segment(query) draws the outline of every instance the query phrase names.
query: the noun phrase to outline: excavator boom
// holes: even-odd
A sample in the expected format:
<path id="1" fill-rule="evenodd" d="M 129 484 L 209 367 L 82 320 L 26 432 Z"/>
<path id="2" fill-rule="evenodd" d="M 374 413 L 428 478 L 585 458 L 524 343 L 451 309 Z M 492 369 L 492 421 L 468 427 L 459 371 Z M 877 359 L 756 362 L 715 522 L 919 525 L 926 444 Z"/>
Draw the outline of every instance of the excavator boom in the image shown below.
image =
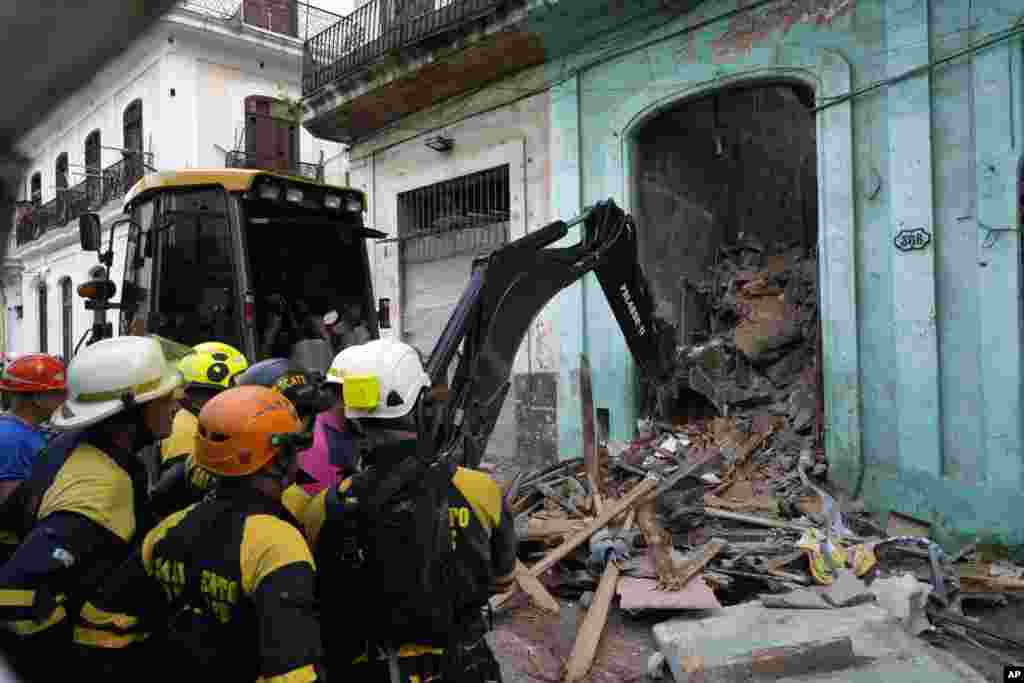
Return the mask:
<path id="1" fill-rule="evenodd" d="M 440 454 L 472 467 L 479 465 L 510 386 L 511 369 L 518 349 L 535 317 L 557 293 L 589 272 L 595 273 L 644 378 L 656 387 L 668 387 L 674 348 L 674 329 L 654 314 L 652 296 L 638 259 L 636 223 L 610 199 L 597 204 L 569 222 L 555 221 L 474 261 L 470 281 L 427 362 L 427 371 L 435 385 L 451 382 L 448 401 L 443 405 L 435 444 Z M 567 235 L 570 227 L 583 223 L 581 242 L 568 247 L 549 247 Z M 449 372 L 455 362 L 454 376 Z"/>

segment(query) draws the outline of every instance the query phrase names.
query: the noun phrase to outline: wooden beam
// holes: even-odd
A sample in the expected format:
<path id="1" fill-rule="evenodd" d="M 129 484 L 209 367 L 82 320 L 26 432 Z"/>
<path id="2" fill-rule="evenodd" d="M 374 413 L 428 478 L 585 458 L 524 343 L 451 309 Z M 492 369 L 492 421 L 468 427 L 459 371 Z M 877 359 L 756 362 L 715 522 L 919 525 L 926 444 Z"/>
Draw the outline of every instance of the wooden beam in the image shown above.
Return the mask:
<path id="1" fill-rule="evenodd" d="M 606 526 L 608 522 L 636 504 L 638 500 L 657 486 L 659 480 L 652 476 L 641 481 L 626 495 L 605 506 L 601 513 L 585 528 L 575 534 L 553 550 L 535 565 L 529 569 L 529 573 L 536 577 L 562 560 L 591 537 L 595 533 Z M 511 591 L 495 596 L 491 600 L 492 608 L 496 610 L 501 607 L 518 592 L 515 586 Z"/>
<path id="2" fill-rule="evenodd" d="M 727 544 L 725 540 L 714 538 L 703 546 L 699 555 L 691 560 L 682 564 L 679 571 L 680 588 L 684 587 L 689 580 L 703 569 Z"/>
<path id="3" fill-rule="evenodd" d="M 586 354 L 581 353 L 579 376 L 582 417 L 581 423 L 582 427 L 583 453 L 586 474 L 591 489 L 595 512 L 600 513 L 602 498 L 598 485 L 600 481 L 600 471 L 596 443 L 595 415 L 594 411 L 590 365 Z"/>
<path id="4" fill-rule="evenodd" d="M 536 606 L 546 611 L 557 614 L 560 610 L 560 605 L 551 595 L 546 588 L 537 577 L 530 574 L 526 566 L 517 559 L 516 566 L 516 581 L 521 590 L 528 595 Z"/>
<path id="5" fill-rule="evenodd" d="M 589 671 L 606 624 L 611 601 L 620 576 L 620 567 L 610 558 L 606 565 L 593 599 L 581 625 L 567 663 L 564 683 L 575 683 L 583 678 Z M 631 509 L 621 530 L 628 531 L 632 525 L 636 512 L 635 508 Z"/>

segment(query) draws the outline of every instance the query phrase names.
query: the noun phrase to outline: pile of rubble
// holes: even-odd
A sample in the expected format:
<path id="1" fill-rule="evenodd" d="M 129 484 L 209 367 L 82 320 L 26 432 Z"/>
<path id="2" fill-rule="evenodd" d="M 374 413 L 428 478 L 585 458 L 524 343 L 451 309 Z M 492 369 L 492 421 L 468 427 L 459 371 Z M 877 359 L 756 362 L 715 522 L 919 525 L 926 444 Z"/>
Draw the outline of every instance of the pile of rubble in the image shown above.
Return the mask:
<path id="1" fill-rule="evenodd" d="M 562 657 L 557 679 L 569 683 L 587 676 L 599 647 L 615 649 L 617 635 L 603 634 L 614 604 L 626 617 L 684 612 L 698 617 L 677 618 L 654 627 L 658 657 L 652 657 L 651 675 L 664 675 L 666 665 L 678 681 L 689 680 L 690 650 L 698 653 L 714 628 L 744 628 L 793 615 L 795 610 L 818 610 L 829 614 L 797 612 L 794 623 L 814 624 L 829 638 L 811 639 L 812 630 L 783 629 L 749 636 L 752 640 L 777 639 L 782 658 L 773 665 L 795 675 L 810 661 L 829 669 L 853 667 L 866 656 L 876 657 L 878 680 L 912 673 L 901 669 L 900 654 L 880 641 L 917 648 L 920 665 L 955 670 L 961 664 L 936 662 L 922 637 L 966 637 L 983 627 L 964 618 L 961 602 L 998 600 L 1001 595 L 1024 592 L 1024 571 L 1009 563 L 982 561 L 972 547 L 950 557 L 926 537 L 903 536 L 880 528 L 862 512 L 843 510 L 813 476 L 814 460 L 804 456 L 794 465 L 796 504 L 790 506 L 742 475 L 750 456 L 781 425 L 779 419 L 745 439 L 736 437 L 735 456 L 727 465 L 708 444 L 727 442 L 729 423 L 720 418 L 707 425 L 660 433 L 643 432 L 616 455 L 600 444 L 588 456 L 519 475 L 505 486 L 505 500 L 515 520 L 520 546 L 517 588 L 491 601 L 497 611 L 511 605 L 558 614 L 561 600 L 575 601 L 586 608 L 570 653 Z M 717 671 L 715 680 L 744 680 L 745 659 L 702 662 L 698 668 Z M 621 680 L 621 668 L 605 678 L 591 671 L 591 681 Z M 999 633 L 986 634 L 1017 648 L 1024 645 Z M 549 643 L 537 642 L 534 651 L 554 651 Z M 957 680 L 981 680 L 965 669 Z M 880 636 L 883 622 L 899 632 Z"/>
<path id="2" fill-rule="evenodd" d="M 769 250 L 748 237 L 735 245 L 721 247 L 719 260 L 706 280 L 688 285 L 698 296 L 697 310 L 708 315 L 710 325 L 706 333 L 690 332 L 689 337 L 705 337 L 698 343 L 679 347 L 676 378 L 681 389 L 697 392 L 708 400 L 722 418 L 703 428 L 714 436 L 707 447 L 720 449 L 725 460 L 735 459 L 737 442 L 747 443 L 752 437 L 770 432 L 772 437 L 755 459 L 760 463 L 772 463 L 785 473 L 792 473 L 801 454 L 815 456 L 818 476 L 825 473 L 826 466 L 818 438 L 823 420 L 820 387 L 820 356 L 816 274 L 818 265 L 813 250 L 782 243 Z"/>
<path id="3" fill-rule="evenodd" d="M 780 672 L 803 673 L 803 662 L 831 662 L 832 669 L 843 669 L 866 655 L 879 657 L 878 680 L 913 674 L 899 669 L 903 660 L 878 644 L 879 626 L 864 631 L 862 622 L 895 617 L 906 637 L 938 632 L 962 634 L 979 628 L 962 617 L 961 600 L 997 600 L 1006 593 L 1024 593 L 1024 579 L 1005 564 L 965 563 L 973 550 L 949 558 L 924 533 L 916 536 L 880 525 L 850 504 L 844 511 L 826 489 L 827 466 L 821 446 L 820 356 L 815 257 L 799 246 L 779 245 L 770 250 L 744 239 L 723 249 L 707 280 L 689 285 L 699 303 L 683 317 L 692 321 L 707 315 L 706 331 L 692 330 L 678 353 L 677 380 L 681 397 L 703 395 L 718 414 L 672 416 L 673 422 L 639 421 L 636 437 L 630 443 L 596 443 L 588 364 L 583 357 L 580 370 L 584 457 L 518 475 L 504 487 L 505 502 L 514 517 L 520 544 L 517 582 L 513 591 L 491 600 L 496 611 L 515 606 L 549 614 L 560 612 L 559 597 L 587 607 L 569 654 L 547 659 L 559 661 L 558 672 L 539 677 L 573 683 L 589 675 L 599 646 L 615 651 L 609 618 L 614 603 L 623 616 L 707 609 L 722 617 L 734 609 L 742 624 L 768 623 L 779 617 L 757 611 L 822 610 L 813 627 L 836 637 L 806 643 L 793 633 L 778 635 L 779 660 L 770 664 Z M 759 653 L 715 663 L 700 658 L 701 643 L 719 627 L 709 621 L 676 620 L 653 629 L 661 659 L 653 656 L 648 673 L 662 675 L 666 662 L 677 680 L 689 680 L 689 673 L 716 670 L 716 680 L 741 680 Z M 623 680 L 621 667 L 604 678 L 591 670 L 589 680 Z M 530 661 L 550 644 L 541 639 L 528 647 Z M 881 640 L 916 647 L 892 634 Z"/>

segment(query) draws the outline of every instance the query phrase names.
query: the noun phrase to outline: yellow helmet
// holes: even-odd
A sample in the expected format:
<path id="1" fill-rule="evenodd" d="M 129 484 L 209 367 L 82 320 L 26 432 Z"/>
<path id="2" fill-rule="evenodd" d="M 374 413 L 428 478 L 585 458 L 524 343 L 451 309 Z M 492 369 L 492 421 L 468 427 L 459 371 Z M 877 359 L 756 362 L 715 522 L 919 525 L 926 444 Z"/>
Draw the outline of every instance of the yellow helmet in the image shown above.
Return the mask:
<path id="1" fill-rule="evenodd" d="M 181 360 L 178 366 L 188 386 L 203 386 L 220 389 L 227 389 L 234 385 L 234 377 L 248 369 L 248 362 L 240 352 L 229 345 L 218 342 L 208 342 L 193 347 L 194 353 Z"/>

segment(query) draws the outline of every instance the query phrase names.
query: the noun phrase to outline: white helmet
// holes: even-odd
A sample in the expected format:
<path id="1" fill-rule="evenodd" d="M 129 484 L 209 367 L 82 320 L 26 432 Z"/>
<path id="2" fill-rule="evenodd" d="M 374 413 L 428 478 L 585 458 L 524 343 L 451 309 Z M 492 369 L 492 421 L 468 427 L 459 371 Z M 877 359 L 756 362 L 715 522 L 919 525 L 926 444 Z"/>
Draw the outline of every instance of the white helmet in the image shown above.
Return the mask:
<path id="1" fill-rule="evenodd" d="M 124 410 L 126 406 L 121 397 L 130 393 L 136 403 L 145 403 L 162 397 L 172 392 L 182 384 L 182 376 L 175 366 L 166 359 L 160 343 L 153 337 L 123 336 L 102 340 L 85 348 L 72 360 L 68 372 L 68 399 L 52 418 L 53 427 L 62 430 L 73 430 L 91 426 Z"/>
<path id="2" fill-rule="evenodd" d="M 342 384 L 346 416 L 352 418 L 371 418 L 392 419 L 404 417 L 411 411 L 421 390 L 431 386 L 430 378 L 424 370 L 418 352 L 410 345 L 389 339 L 378 339 L 363 344 L 347 347 L 336 356 L 327 374 L 326 383 Z"/>

